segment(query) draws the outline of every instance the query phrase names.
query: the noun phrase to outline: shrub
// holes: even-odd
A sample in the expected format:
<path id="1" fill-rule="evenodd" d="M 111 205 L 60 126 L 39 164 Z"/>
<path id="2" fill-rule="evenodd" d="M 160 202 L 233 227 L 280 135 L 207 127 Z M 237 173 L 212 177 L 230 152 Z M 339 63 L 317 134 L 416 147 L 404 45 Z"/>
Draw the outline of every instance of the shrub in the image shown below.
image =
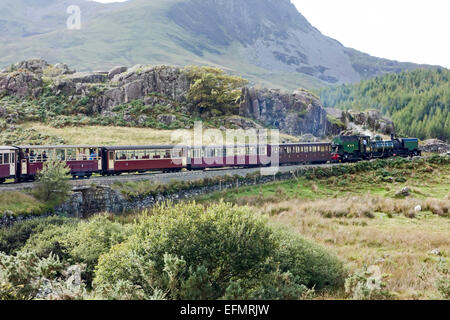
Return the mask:
<path id="1" fill-rule="evenodd" d="M 440 275 L 436 283 L 437 289 L 443 299 L 450 299 L 450 274 L 448 266 L 445 259 L 441 257 L 437 265 L 437 270 Z"/>
<path id="2" fill-rule="evenodd" d="M 342 264 L 337 257 L 326 250 L 322 247 L 297 235 L 279 230 L 276 235 L 279 242 L 279 246 L 274 257 L 275 264 L 278 264 L 281 272 L 291 274 L 292 281 L 298 285 L 302 285 L 308 288 L 314 288 L 318 290 L 329 288 L 337 288 L 343 285 L 344 273 Z"/>
<path id="3" fill-rule="evenodd" d="M 69 182 L 68 184 L 67 175 L 71 172 L 64 162 L 53 160 L 44 162 L 44 167 L 37 175 L 37 180 L 38 180 L 35 192 L 37 198 L 44 201 L 60 203 L 64 202 L 67 198 L 71 189 Z"/>
<path id="4" fill-rule="evenodd" d="M 42 232 L 48 228 L 55 225 L 59 226 L 70 221 L 71 220 L 67 218 L 59 217 L 54 216 L 54 217 L 43 218 L 30 220 L 21 222 L 17 222 L 10 227 L 0 228 L 0 252 L 3 252 L 7 254 L 11 254 L 21 249 L 25 244 L 30 237 L 34 234 L 38 234 Z"/>
<path id="5" fill-rule="evenodd" d="M 174 205 L 163 204 L 155 208 L 152 215 L 144 218 L 140 222 L 135 234 L 129 242 L 114 249 L 108 254 L 101 257 L 96 274 L 95 283 L 114 283 L 121 279 L 130 279 L 130 268 L 135 269 L 142 265 L 147 265 L 146 270 L 154 270 L 156 279 L 162 273 L 167 264 L 164 260 L 165 253 L 181 258 L 187 265 L 195 270 L 199 267 L 207 268 L 209 275 L 209 281 L 214 289 L 214 294 L 203 298 L 218 298 L 223 294 L 231 279 L 243 277 L 258 277 L 263 273 L 266 260 L 275 246 L 271 236 L 271 231 L 264 221 L 250 213 L 248 209 L 235 207 L 221 203 L 207 208 L 194 203 Z M 146 285 L 143 279 L 131 279 L 144 288 L 149 295 L 153 295 L 153 289 Z M 167 291 L 167 282 L 160 278 L 157 282 L 163 291 Z M 170 298 L 177 298 L 176 290 L 170 290 Z M 182 274 L 185 281 L 190 277 L 185 270 Z M 132 264 L 133 260 L 140 262 Z M 130 256 L 137 255 L 137 259 Z"/>
<path id="6" fill-rule="evenodd" d="M 63 272 L 63 265 L 56 256 L 51 255 L 46 258 L 39 258 L 35 253 L 29 252 L 19 252 L 15 255 L 7 255 L 0 252 L 0 300 L 27 300 L 35 298 L 41 287 L 50 279 L 54 279 Z"/>
<path id="7" fill-rule="evenodd" d="M 195 203 L 171 205 L 167 203 L 157 206 L 152 213 L 141 218 L 133 234 L 127 242 L 115 246 L 107 253 L 101 256 L 95 273 L 94 286 L 104 296 L 118 296 L 114 293 L 121 280 L 125 281 L 128 287 L 140 288 L 146 297 L 162 296 L 169 299 L 217 299 L 222 297 L 275 299 L 285 297 L 300 298 L 307 285 L 321 288 L 337 286 L 342 275 L 342 270 L 338 261 L 324 250 L 298 238 L 287 244 L 290 235 L 280 236 L 279 231 L 271 228 L 264 219 L 252 213 L 249 208 L 220 203 L 204 207 Z M 302 260 L 297 262 L 289 260 L 293 255 Z"/>
<path id="8" fill-rule="evenodd" d="M 105 216 L 96 216 L 90 220 L 76 223 L 69 223 L 59 226 L 52 226 L 40 233 L 33 236 L 29 239 L 24 247 L 27 250 L 33 250 L 39 257 L 43 257 L 47 256 L 51 253 L 58 255 L 64 261 L 72 263 L 81 263 L 86 264 L 86 269 L 83 275 L 88 284 L 92 281 L 94 270 L 100 255 L 109 251 L 111 247 L 126 240 L 130 234 L 131 226 L 124 226 L 118 223 L 112 222 Z"/>
<path id="9" fill-rule="evenodd" d="M 350 276 L 345 280 L 345 290 L 348 295 L 353 299 L 358 300 L 381 300 L 388 299 L 392 298 L 392 294 L 387 290 L 385 289 L 386 285 L 384 281 L 387 277 L 387 275 L 380 274 L 378 266 L 374 266 L 368 267 L 364 266 L 362 269 L 358 270 Z"/>

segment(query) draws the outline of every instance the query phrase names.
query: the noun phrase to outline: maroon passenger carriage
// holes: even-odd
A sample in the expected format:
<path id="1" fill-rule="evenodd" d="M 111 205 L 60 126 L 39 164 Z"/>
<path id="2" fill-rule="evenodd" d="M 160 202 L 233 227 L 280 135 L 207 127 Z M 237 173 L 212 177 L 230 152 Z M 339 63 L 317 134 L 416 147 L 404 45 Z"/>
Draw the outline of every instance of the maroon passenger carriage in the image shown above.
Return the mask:
<path id="1" fill-rule="evenodd" d="M 292 143 L 290 144 L 282 144 L 278 146 L 271 146 L 270 150 L 271 156 L 273 152 L 274 154 L 279 153 L 279 162 L 281 165 L 285 164 L 302 163 L 300 164 L 315 163 L 326 163 L 332 161 L 331 144 L 329 143 Z"/>
<path id="2" fill-rule="evenodd" d="M 4 183 L 8 179 L 16 179 L 16 161 L 18 150 L 17 148 L 12 147 L 0 146 L 0 183 Z"/>
<path id="3" fill-rule="evenodd" d="M 186 168 L 187 162 L 187 148 L 175 146 L 111 146 L 102 148 L 103 162 L 103 175 L 118 175 L 122 173 L 133 172 L 137 172 L 141 173 L 151 171 L 176 172 Z"/>
<path id="4" fill-rule="evenodd" d="M 97 146 L 19 146 L 19 158 L 18 179 L 26 181 L 34 180 L 36 175 L 43 167 L 45 162 L 51 160 L 58 160 L 66 163 L 68 168 L 70 168 L 70 173 L 74 178 L 79 177 L 84 177 L 89 178 L 93 173 L 102 173 L 102 168 L 101 147 Z"/>
<path id="5" fill-rule="evenodd" d="M 268 153 L 269 145 L 235 145 L 233 146 L 211 146 L 195 147 L 189 148 L 188 165 L 187 169 L 194 170 L 202 170 L 208 168 L 235 167 L 255 167 L 264 166 L 270 164 L 270 160 L 268 157 Z"/>

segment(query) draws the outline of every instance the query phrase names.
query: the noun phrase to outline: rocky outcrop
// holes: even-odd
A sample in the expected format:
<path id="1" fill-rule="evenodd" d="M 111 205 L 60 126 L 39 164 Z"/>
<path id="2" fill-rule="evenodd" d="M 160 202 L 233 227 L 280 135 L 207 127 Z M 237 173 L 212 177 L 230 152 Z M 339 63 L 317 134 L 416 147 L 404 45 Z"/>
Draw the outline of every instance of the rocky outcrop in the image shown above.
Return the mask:
<path id="1" fill-rule="evenodd" d="M 30 59 L 15 64 L 13 68 L 15 70 L 19 70 L 23 71 L 25 70 L 34 73 L 39 74 L 43 74 L 44 70 L 50 66 L 50 64 L 46 61 L 42 59 Z"/>
<path id="2" fill-rule="evenodd" d="M 5 94 L 15 96 L 21 98 L 25 97 L 30 96 L 36 97 L 41 94 L 43 82 L 41 77 L 27 70 L 21 71 L 15 71 L 11 73 L 0 74 L 0 96 Z"/>
<path id="3" fill-rule="evenodd" d="M 35 59 L 17 64 L 17 71 L 0 74 L 0 93 L 23 98 L 28 96 L 37 97 L 42 93 L 44 84 L 45 90 L 63 98 L 70 103 L 83 106 L 83 110 L 89 110 L 89 115 L 102 115 L 110 119 L 120 116 L 122 121 L 136 125 L 141 125 L 147 123 L 148 115 L 142 114 L 134 115 L 129 109 L 113 110 L 116 106 L 130 103 L 136 100 L 142 100 L 145 105 L 158 106 L 160 114 L 153 120 L 170 127 L 185 114 L 197 112 L 197 108 L 186 100 L 192 81 L 181 68 L 166 66 L 149 66 L 137 65 L 129 69 L 125 67 L 116 67 L 107 72 L 81 72 L 73 73 L 65 64 L 51 65 L 42 60 Z M 339 125 L 329 120 L 320 100 L 308 91 L 302 90 L 286 93 L 276 89 L 265 89 L 243 88 L 238 115 L 221 119 L 219 125 L 227 128 L 260 129 L 264 126 L 274 127 L 287 134 L 298 136 L 309 134 L 319 137 L 339 133 Z M 173 114 L 176 107 L 178 115 Z M 46 84 L 42 81 L 45 75 Z M 47 78 L 51 80 L 48 85 Z"/>
<path id="4" fill-rule="evenodd" d="M 436 139 L 431 139 L 423 142 L 421 146 L 421 150 L 424 152 L 435 153 L 443 154 L 448 153 L 450 153 L 450 144 L 446 143 L 443 141 Z"/>
<path id="5" fill-rule="evenodd" d="M 315 136 L 324 136 L 328 134 L 329 123 L 327 119 L 327 114 L 318 98 L 306 91 L 295 91 L 292 93 L 284 93 L 276 89 L 264 89 L 244 88 L 240 105 L 240 116 L 251 118 L 269 126 L 273 126 L 288 134 L 295 135 L 311 134 Z"/>
<path id="6" fill-rule="evenodd" d="M 149 94 L 160 94 L 168 99 L 180 102 L 184 101 L 187 93 L 190 87 L 190 79 L 184 74 L 180 68 L 164 66 L 158 66 L 154 67 L 150 66 L 145 67 L 138 65 L 124 72 L 119 72 L 127 69 L 119 67 L 107 72 L 85 73 L 75 74 L 55 80 L 52 89 L 56 94 L 63 94 L 69 97 L 69 100 L 76 100 L 85 97 L 89 98 L 88 104 L 96 111 L 102 113 L 109 112 L 115 106 L 122 104 L 131 102 L 138 99 L 150 99 Z M 102 92 L 94 92 L 91 84 L 100 84 Z M 114 75 L 111 81 L 108 79 Z"/>
<path id="7" fill-rule="evenodd" d="M 387 135 L 396 134 L 395 126 L 392 120 L 382 116 L 378 110 L 370 110 L 363 112 L 349 110 L 348 111 L 332 108 L 326 108 L 328 115 L 345 125 L 345 130 L 335 133 L 348 134 L 353 134 L 355 133 L 369 135 L 382 134 Z"/>

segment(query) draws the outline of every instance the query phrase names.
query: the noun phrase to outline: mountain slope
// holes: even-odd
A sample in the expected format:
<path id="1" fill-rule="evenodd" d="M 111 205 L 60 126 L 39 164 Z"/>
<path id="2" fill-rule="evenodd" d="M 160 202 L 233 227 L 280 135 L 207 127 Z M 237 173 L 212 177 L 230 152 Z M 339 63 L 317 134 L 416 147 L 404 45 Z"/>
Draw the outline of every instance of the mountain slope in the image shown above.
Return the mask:
<path id="1" fill-rule="evenodd" d="M 416 136 L 421 139 L 428 138 L 438 138 L 443 140 L 450 141 L 450 71 L 442 69 L 436 70 L 418 70 L 387 75 L 368 80 L 354 85 L 345 85 L 321 91 L 320 97 L 325 107 L 332 107 L 344 109 L 362 110 L 377 109 L 394 121 L 400 133 L 409 136 Z"/>
<path id="2" fill-rule="evenodd" d="M 368 56 L 355 50 L 346 48 L 336 41 L 323 35 L 308 22 L 288 0 L 131 0 L 127 2 L 106 5 L 82 0 L 18 0 L 0 4 L 0 40 L 4 44 L 0 48 L 0 65 L 7 65 L 20 59 L 41 57 L 51 62 L 65 62 L 80 70 L 89 70 L 112 67 L 119 64 L 128 66 L 140 63 L 181 65 L 194 64 L 205 64 L 217 66 L 250 79 L 255 84 L 292 89 L 300 87 L 312 88 L 337 83 L 351 83 L 387 72 L 397 72 L 426 66 L 389 61 Z M 82 30 L 65 30 L 67 16 L 65 9 L 71 4 L 80 5 L 82 12 Z"/>

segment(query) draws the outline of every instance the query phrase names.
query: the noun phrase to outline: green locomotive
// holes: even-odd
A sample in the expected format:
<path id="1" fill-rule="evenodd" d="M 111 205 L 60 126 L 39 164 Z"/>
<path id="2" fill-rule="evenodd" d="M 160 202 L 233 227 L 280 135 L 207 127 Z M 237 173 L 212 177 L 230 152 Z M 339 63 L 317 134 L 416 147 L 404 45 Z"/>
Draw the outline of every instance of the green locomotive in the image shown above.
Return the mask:
<path id="1" fill-rule="evenodd" d="M 391 134 L 391 141 L 383 141 L 380 136 L 376 136 L 373 140 L 370 136 L 341 136 L 343 135 L 334 137 L 332 144 L 333 156 L 333 160 L 337 162 L 351 162 L 381 158 L 386 158 L 398 156 L 403 157 L 421 156 L 421 152 L 419 148 L 419 142 L 417 138 L 398 138 Z"/>

